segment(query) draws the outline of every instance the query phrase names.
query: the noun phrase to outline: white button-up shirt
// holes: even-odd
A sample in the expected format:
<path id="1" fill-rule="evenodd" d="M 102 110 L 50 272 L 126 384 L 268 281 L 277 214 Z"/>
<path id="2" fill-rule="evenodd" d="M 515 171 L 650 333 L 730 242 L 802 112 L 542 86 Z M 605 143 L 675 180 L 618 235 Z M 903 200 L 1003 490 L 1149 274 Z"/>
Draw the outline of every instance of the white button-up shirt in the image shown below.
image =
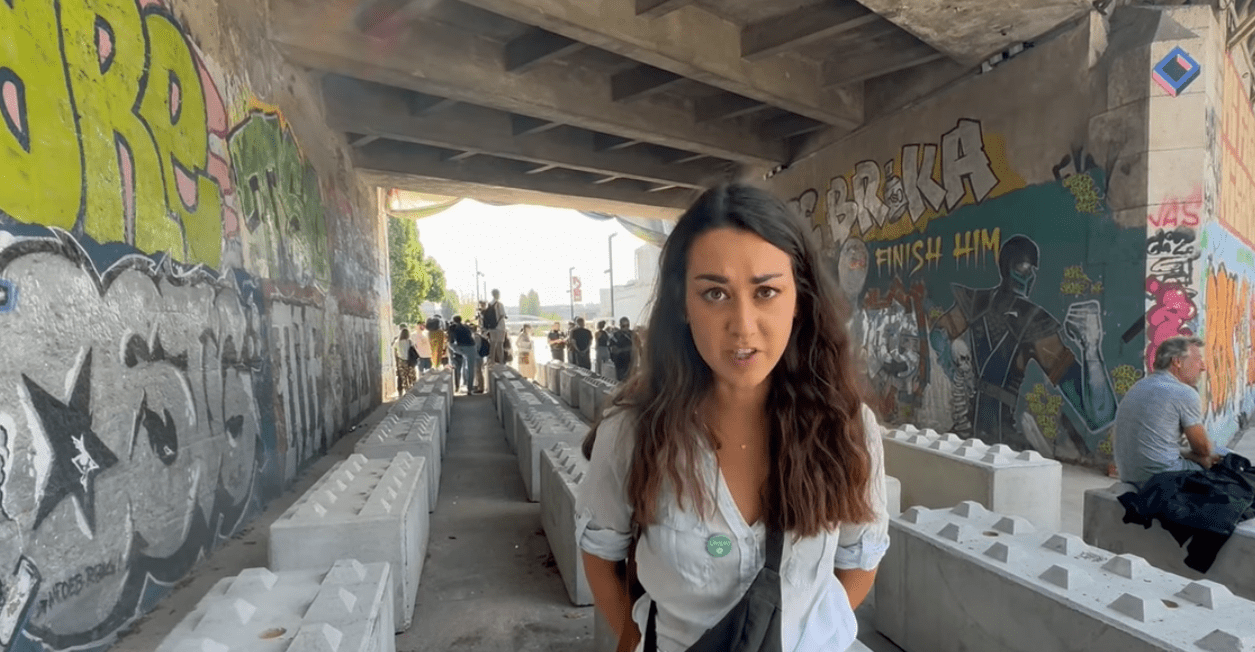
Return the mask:
<path id="1" fill-rule="evenodd" d="M 752 526 L 745 522 L 720 472 L 714 451 L 703 445 L 699 467 L 705 487 L 715 487 L 715 509 L 712 518 L 703 518 L 688 505 L 682 510 L 672 495 L 664 493 L 660 500 L 659 522 L 646 528 L 636 550 L 638 577 L 647 594 L 633 606 L 632 618 L 644 633 L 651 599 L 659 606 L 656 622 L 659 652 L 682 652 L 722 619 L 746 592 L 766 560 L 766 529 L 761 519 Z M 836 529 L 798 540 L 786 532 L 781 559 L 782 649 L 786 652 L 846 652 L 857 635 L 857 624 L 846 593 L 834 573 L 834 569 L 875 569 L 889 545 L 881 428 L 870 409 L 864 406 L 863 415 L 872 474 L 868 490 L 876 518 L 867 524 L 842 524 Z M 577 535 L 581 550 L 611 562 L 627 559 L 631 542 L 631 508 L 625 491 L 635 435 L 633 418 L 622 410 L 601 423 L 586 479 L 579 485 Z M 732 541 L 731 552 L 718 558 L 708 552 L 708 540 L 720 533 Z"/>

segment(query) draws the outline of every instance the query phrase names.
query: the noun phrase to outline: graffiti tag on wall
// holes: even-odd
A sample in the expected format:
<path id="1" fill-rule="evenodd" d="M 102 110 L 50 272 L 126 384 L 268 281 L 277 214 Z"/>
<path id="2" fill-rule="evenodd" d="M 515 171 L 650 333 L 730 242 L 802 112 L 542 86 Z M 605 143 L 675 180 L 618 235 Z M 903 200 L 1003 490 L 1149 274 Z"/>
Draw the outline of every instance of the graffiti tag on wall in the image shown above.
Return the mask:
<path id="1" fill-rule="evenodd" d="M 883 162 L 870 160 L 859 162 L 850 173 L 832 178 L 825 194 L 823 220 L 815 222 L 827 249 L 832 252 L 853 234 L 867 241 L 895 239 L 916 231 L 922 231 L 933 217 L 950 213 L 962 205 L 981 202 L 1023 186 L 1023 180 L 1006 166 L 1000 139 L 983 134 L 980 121 L 962 119 L 949 131 L 941 135 L 939 144 L 910 144 L 902 146 L 899 157 Z M 794 200 L 796 208 L 813 217 L 819 193 L 808 191 Z"/>

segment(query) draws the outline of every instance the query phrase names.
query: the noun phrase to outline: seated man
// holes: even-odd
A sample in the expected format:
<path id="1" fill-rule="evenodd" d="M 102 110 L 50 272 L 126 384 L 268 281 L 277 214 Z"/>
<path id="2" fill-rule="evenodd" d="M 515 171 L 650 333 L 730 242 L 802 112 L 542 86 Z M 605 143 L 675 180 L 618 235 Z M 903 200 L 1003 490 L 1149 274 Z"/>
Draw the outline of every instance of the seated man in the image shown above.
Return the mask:
<path id="1" fill-rule="evenodd" d="M 1114 458 L 1122 481 L 1139 486 L 1153 475 L 1164 472 L 1208 469 L 1230 451 L 1223 447 L 1212 445 L 1202 424 L 1201 401 L 1196 386 L 1202 374 L 1206 371 L 1201 349 L 1205 345 L 1201 338 L 1178 336 L 1167 339 L 1157 347 L 1153 364 L 1153 372 L 1133 385 L 1118 406 L 1115 422 Z M 1182 434 L 1189 446 L 1188 450 L 1181 449 L 1179 442 Z"/>

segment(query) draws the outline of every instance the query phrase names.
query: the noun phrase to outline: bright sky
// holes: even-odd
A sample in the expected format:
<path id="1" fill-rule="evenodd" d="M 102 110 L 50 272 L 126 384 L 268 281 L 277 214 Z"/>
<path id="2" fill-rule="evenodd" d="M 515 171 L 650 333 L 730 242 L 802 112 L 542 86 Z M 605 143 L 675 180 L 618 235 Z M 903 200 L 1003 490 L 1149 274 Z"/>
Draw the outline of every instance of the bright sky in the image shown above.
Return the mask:
<path id="1" fill-rule="evenodd" d="M 634 277 L 635 250 L 646 243 L 627 231 L 615 220 L 596 220 L 571 210 L 519 205 L 497 207 L 466 199 L 444 212 L 418 220 L 419 237 L 427 255 L 434 258 L 445 271 L 447 286 L 463 298 L 474 297 L 476 259 L 489 289 L 500 288 L 503 304 L 517 305 L 519 295 L 533 289 L 538 292 L 542 305 L 560 305 L 568 303 L 568 269 L 575 266 L 574 275 L 581 279 L 584 303 L 598 303 L 601 289 L 608 289 L 609 252 L 606 239 L 613 233 L 614 280 L 619 286 Z"/>

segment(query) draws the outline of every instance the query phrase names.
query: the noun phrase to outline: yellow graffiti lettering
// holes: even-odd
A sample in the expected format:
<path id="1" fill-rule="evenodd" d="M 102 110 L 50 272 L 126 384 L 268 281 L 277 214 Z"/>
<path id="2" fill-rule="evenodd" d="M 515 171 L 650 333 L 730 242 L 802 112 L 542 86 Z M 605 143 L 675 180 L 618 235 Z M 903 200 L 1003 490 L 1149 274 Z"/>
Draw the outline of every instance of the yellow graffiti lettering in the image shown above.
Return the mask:
<path id="1" fill-rule="evenodd" d="M 187 233 L 188 255 L 195 260 L 218 262 L 221 244 L 221 204 L 217 184 L 204 174 L 208 159 L 207 123 L 204 93 L 195 61 L 181 31 L 164 13 L 149 11 L 146 17 L 152 55 L 149 70 L 149 82 L 143 97 L 141 112 L 152 127 L 160 156 L 166 185 L 166 203 L 172 214 L 177 215 Z M 166 223 L 158 223 L 150 237 L 157 243 L 165 238 L 169 228 Z M 137 244 L 143 249 L 140 238 L 137 232 Z"/>
<path id="2" fill-rule="evenodd" d="M 985 263 L 988 256 L 992 255 L 992 259 L 996 261 L 1000 251 L 1001 234 L 1000 236 L 1000 227 L 992 230 L 982 229 L 955 234 L 952 255 L 956 263 L 977 264 Z"/>
<path id="3" fill-rule="evenodd" d="M 182 254 L 182 236 L 166 216 L 164 201 L 155 201 L 165 193 L 153 138 L 134 108 L 147 66 L 143 24 L 133 0 L 96 0 L 90 7 L 83 3 L 65 3 L 62 10 L 62 28 L 65 33 L 65 58 L 79 116 L 78 128 L 86 166 L 84 232 L 101 242 L 122 241 L 136 245 L 135 230 L 137 224 L 152 230 L 152 225 L 171 224 L 160 242 L 147 241 L 145 250 L 164 250 Z"/>
<path id="4" fill-rule="evenodd" d="M 0 4 L 0 42 L 10 45 L 0 50 L 0 165 L 4 171 L 0 192 L 0 211 L 19 221 L 69 229 L 75 227 L 98 242 L 124 242 L 146 252 L 167 252 L 177 259 L 218 265 L 222 234 L 222 190 L 207 174 L 209 158 L 206 100 L 198 61 L 183 32 L 162 6 L 130 0 L 79 0 L 52 4 L 36 0 L 14 0 Z"/>
<path id="5" fill-rule="evenodd" d="M 876 249 L 874 254 L 878 272 L 885 273 L 905 273 L 909 275 L 913 275 L 927 268 L 935 268 L 943 257 L 942 250 L 942 237 L 933 237 L 906 243 L 902 243 Z M 913 265 L 908 272 L 907 265 Z"/>
<path id="6" fill-rule="evenodd" d="M 56 44 L 59 40 L 55 4 L 44 0 L 16 0 L 12 3 L 0 2 L 0 53 L 0 211 L 19 221 L 32 222 L 68 229 L 76 223 L 81 203 L 81 156 L 77 139 L 65 135 L 73 133 L 75 119 L 64 70 Z"/>

